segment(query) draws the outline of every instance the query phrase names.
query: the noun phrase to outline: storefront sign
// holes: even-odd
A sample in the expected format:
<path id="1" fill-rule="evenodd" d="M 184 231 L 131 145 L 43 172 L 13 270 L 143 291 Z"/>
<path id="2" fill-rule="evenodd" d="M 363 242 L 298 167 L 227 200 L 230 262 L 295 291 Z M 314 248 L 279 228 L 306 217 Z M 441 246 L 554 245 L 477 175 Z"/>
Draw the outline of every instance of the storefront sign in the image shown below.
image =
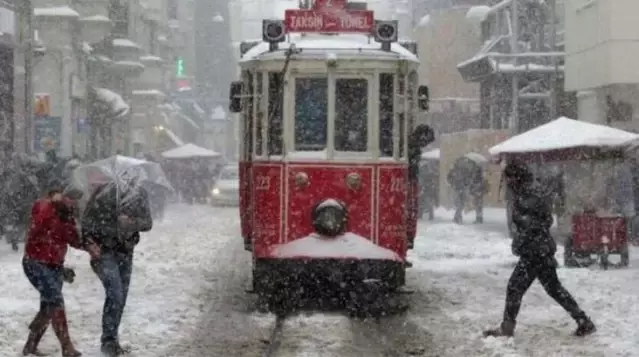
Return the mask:
<path id="1" fill-rule="evenodd" d="M 42 116 L 36 116 L 34 119 L 34 148 L 36 152 L 44 152 L 51 149 L 60 150 L 60 145 L 62 121 L 60 117 Z"/>

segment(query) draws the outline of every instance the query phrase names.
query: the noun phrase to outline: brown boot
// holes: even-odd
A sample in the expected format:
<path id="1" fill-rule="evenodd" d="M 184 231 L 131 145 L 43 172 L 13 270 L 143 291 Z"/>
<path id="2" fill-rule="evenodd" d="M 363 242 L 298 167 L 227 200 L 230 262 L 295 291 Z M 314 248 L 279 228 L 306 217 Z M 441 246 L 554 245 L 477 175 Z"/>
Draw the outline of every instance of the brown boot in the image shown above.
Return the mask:
<path id="1" fill-rule="evenodd" d="M 484 331 L 483 334 L 484 337 L 510 337 L 514 336 L 515 323 L 513 322 L 505 321 L 501 323 L 501 325 L 497 328 L 493 329 Z"/>
<path id="2" fill-rule="evenodd" d="M 70 338 L 66 316 L 65 310 L 63 307 L 59 307 L 52 310 L 51 316 L 52 326 L 59 341 L 61 345 L 62 351 L 62 357 L 79 357 L 83 355 L 76 350 Z"/>
<path id="3" fill-rule="evenodd" d="M 48 328 L 50 319 L 49 314 L 47 310 L 41 308 L 29 326 L 30 331 L 25 345 L 23 349 L 23 355 L 26 356 L 32 355 L 40 357 L 47 355 L 38 350 L 38 345 L 43 336 Z"/>

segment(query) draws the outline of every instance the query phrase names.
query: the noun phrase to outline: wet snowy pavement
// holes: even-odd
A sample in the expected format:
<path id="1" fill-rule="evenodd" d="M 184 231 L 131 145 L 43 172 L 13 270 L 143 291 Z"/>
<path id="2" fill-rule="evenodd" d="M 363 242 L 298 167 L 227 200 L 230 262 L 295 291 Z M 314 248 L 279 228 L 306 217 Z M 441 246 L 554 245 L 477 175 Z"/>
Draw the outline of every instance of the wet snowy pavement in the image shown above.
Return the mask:
<path id="1" fill-rule="evenodd" d="M 597 269 L 559 269 L 560 278 L 598 325 L 599 333 L 584 340 L 571 337 L 574 323 L 535 283 L 525 298 L 516 338 L 509 340 L 480 338 L 481 329 L 498 324 L 502 311 L 506 282 L 515 261 L 503 232 L 479 228 L 471 224 L 460 226 L 441 220 L 431 224 L 422 221 L 415 251 L 410 253 L 414 266 L 408 273 L 408 286 L 416 292 L 410 296 L 411 309 L 407 315 L 385 319 L 380 323 L 353 320 L 339 314 L 318 313 L 295 316 L 285 320 L 277 357 L 339 356 L 344 357 L 367 356 L 539 356 L 639 356 L 639 339 L 635 319 L 639 317 L 638 251 L 632 250 L 630 269 L 603 271 Z M 121 331 L 123 342 L 132 344 L 134 357 L 262 356 L 275 321 L 275 316 L 253 312 L 252 299 L 245 291 L 249 286 L 250 257 L 243 249 L 239 234 L 237 210 L 232 208 L 177 206 L 172 208 L 166 220 L 144 236 L 137 252 L 130 296 Z M 13 254 L 7 244 L 0 245 L 1 285 L 0 306 L 0 356 L 18 356 L 26 335 L 26 327 L 38 305 L 37 295 L 24 277 L 20 265 L 21 254 Z M 89 268 L 86 253 L 73 252 L 67 261 L 76 268 L 76 283 L 65 286 L 65 295 L 73 338 L 86 357 L 97 357 L 103 293 L 100 283 Z M 44 351 L 58 351 L 53 333 L 48 332 L 42 344 Z"/>

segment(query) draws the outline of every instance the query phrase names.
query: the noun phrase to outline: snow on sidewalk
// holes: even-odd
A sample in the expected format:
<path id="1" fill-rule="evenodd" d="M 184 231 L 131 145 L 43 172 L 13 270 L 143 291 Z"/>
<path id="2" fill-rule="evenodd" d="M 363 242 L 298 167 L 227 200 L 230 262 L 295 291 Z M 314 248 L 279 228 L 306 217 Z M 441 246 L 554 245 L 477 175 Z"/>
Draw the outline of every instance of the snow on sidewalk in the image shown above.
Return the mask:
<path id="1" fill-rule="evenodd" d="M 135 357 L 146 357 L 171 356 L 170 349 L 183 335 L 191 332 L 201 314 L 201 300 L 197 295 L 218 255 L 225 254 L 224 248 L 237 238 L 239 229 L 236 209 L 220 210 L 205 206 L 187 206 L 179 205 L 170 208 L 164 222 L 156 224 L 152 231 L 143 235 L 134 260 L 134 270 L 127 304 L 120 331 L 124 343 L 130 342 Z M 39 303 L 37 293 L 28 282 L 22 270 L 21 263 L 22 253 L 5 252 L 3 246 L 0 255 L 0 265 L 2 269 L 0 284 L 0 341 L 0 357 L 19 356 L 27 334 L 27 325 L 36 313 Z M 100 282 L 90 268 L 87 254 L 70 249 L 67 259 L 67 265 L 76 268 L 76 281 L 72 284 L 65 284 L 64 290 L 71 337 L 85 357 L 98 357 L 101 328 L 101 317 L 104 293 Z M 59 351 L 59 345 L 50 329 L 40 345 L 45 352 Z"/>
<path id="2" fill-rule="evenodd" d="M 570 336 L 576 326 L 569 316 L 546 294 L 538 283 L 534 283 L 524 299 L 515 338 L 511 339 L 481 338 L 481 331 L 500 322 L 503 310 L 506 284 L 517 258 L 511 255 L 510 242 L 502 232 L 492 232 L 472 224 L 460 225 L 441 221 L 433 223 L 422 221 L 415 249 L 409 254 L 415 266 L 409 271 L 441 296 L 441 316 L 421 318 L 421 324 L 440 325 L 442 329 L 455 330 L 445 332 L 446 337 L 451 339 L 451 356 L 457 351 L 467 353 L 470 345 L 476 346 L 479 352 L 473 356 L 541 356 L 545 357 L 604 356 L 639 356 L 639 331 L 636 326 L 639 315 L 639 283 L 639 250 L 631 249 L 631 268 L 603 271 L 597 267 L 578 269 L 563 268 L 562 247 L 556 255 L 561 266 L 558 272 L 560 279 L 598 326 L 598 333 L 584 339 Z"/>

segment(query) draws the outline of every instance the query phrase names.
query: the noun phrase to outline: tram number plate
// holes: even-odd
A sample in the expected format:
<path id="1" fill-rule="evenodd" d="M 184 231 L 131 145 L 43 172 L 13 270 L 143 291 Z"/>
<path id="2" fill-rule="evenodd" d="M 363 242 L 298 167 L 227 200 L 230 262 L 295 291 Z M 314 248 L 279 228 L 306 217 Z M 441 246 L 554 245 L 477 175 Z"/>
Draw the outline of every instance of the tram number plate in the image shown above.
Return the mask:
<path id="1" fill-rule="evenodd" d="M 396 193 L 405 192 L 406 190 L 405 180 L 403 178 L 397 177 L 393 177 L 391 178 L 390 187 L 390 191 L 394 193 Z"/>
<path id="2" fill-rule="evenodd" d="M 261 191 L 266 191 L 270 190 L 271 184 L 271 177 L 269 176 L 258 176 L 256 179 L 256 190 Z"/>

